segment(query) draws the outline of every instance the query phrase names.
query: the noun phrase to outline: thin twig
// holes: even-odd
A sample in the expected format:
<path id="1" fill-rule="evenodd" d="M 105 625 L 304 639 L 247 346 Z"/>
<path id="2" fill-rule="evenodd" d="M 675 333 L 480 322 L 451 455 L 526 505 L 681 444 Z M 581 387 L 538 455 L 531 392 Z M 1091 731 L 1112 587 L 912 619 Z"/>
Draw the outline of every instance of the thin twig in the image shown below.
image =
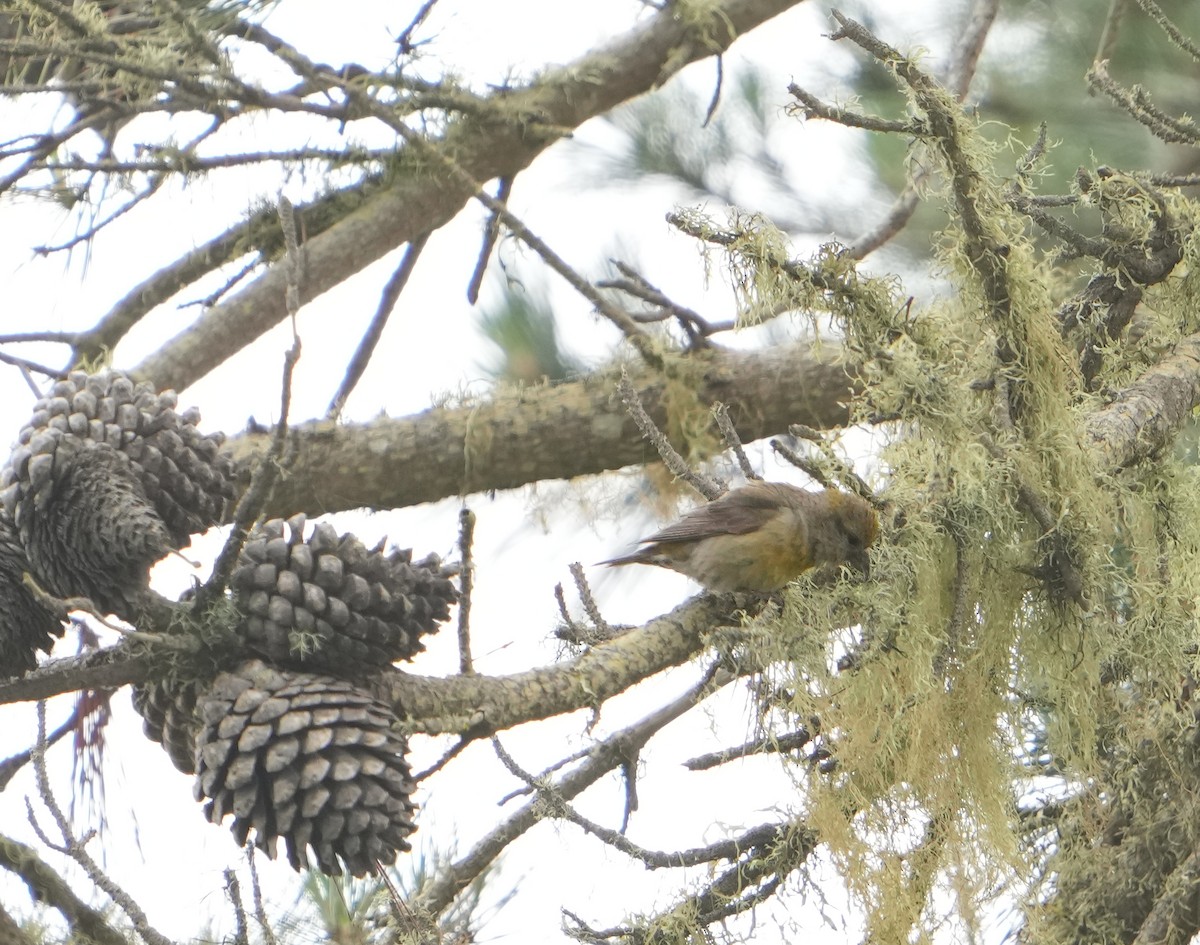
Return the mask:
<path id="1" fill-rule="evenodd" d="M 724 83 L 724 55 L 719 51 L 715 58 L 716 62 L 716 80 L 713 92 L 701 127 L 707 128 L 714 117 L 719 105 Z"/>
<path id="2" fill-rule="evenodd" d="M 439 0 L 425 0 L 409 23 L 397 38 L 396 43 L 401 55 L 410 55 L 419 44 L 413 42 L 412 37 L 415 32 L 425 21 Z"/>
<path id="3" fill-rule="evenodd" d="M 416 913 L 439 914 L 454 901 L 455 896 L 486 871 L 511 842 L 550 814 L 550 809 L 537 796 L 513 813 L 429 883 L 409 903 Z M 628 758 L 631 748 L 639 748 L 668 724 L 692 709 L 713 691 L 712 682 L 705 680 L 668 704 L 589 748 L 582 764 L 553 784 L 553 795 L 568 802 Z"/>
<path id="4" fill-rule="evenodd" d="M 1115 51 L 1125 13 L 1129 7 L 1129 0 L 1111 0 L 1109 10 L 1105 18 L 1094 61 L 1107 61 L 1111 59 Z"/>
<path id="5" fill-rule="evenodd" d="M 350 362 L 340 387 L 327 408 L 326 419 L 337 419 L 350 395 L 364 373 L 376 348 L 391 314 L 430 236 L 430 232 L 425 232 L 410 242 L 400 263 L 384 288 L 376 312 Z"/>
<path id="6" fill-rule="evenodd" d="M 498 758 L 506 768 L 511 773 L 533 790 L 541 790 L 549 787 L 549 782 L 545 775 L 535 776 L 520 766 L 503 745 L 498 737 L 493 737 L 490 742 Z"/>
<path id="7" fill-rule="evenodd" d="M 618 290 L 654 305 L 659 311 L 648 313 L 635 313 L 629 316 L 639 323 L 652 323 L 664 320 L 669 317 L 674 317 L 684 331 L 693 347 L 697 347 L 705 343 L 708 336 L 720 331 L 732 330 L 735 326 L 734 320 L 712 324 L 690 308 L 676 303 L 629 265 L 619 260 L 612 261 L 624 278 L 597 281 L 596 287 Z"/>
<path id="8" fill-rule="evenodd" d="M 1135 0 L 1146 15 L 1153 19 L 1176 46 L 1193 58 L 1194 61 L 1200 62 L 1200 46 L 1183 33 L 1156 3 L 1151 0 Z"/>
<path id="9" fill-rule="evenodd" d="M 614 305 L 589 281 L 582 276 L 500 201 L 493 197 L 452 157 L 433 145 L 406 124 L 390 106 L 376 100 L 356 86 L 349 85 L 342 87 L 350 101 L 388 126 L 415 152 L 439 165 L 547 264 L 595 307 L 596 311 L 616 326 L 646 362 L 657 367 L 663 367 L 663 359 L 650 338 L 626 313 Z M 290 62 L 295 67 L 311 70 L 314 75 L 321 75 L 321 70 L 307 59 L 303 66 Z"/>
<path id="10" fill-rule="evenodd" d="M 612 630 L 602 613 L 588 583 L 581 564 L 578 562 L 574 562 L 569 565 L 569 569 L 574 581 L 577 592 L 586 612 L 594 627 L 608 638 L 612 636 Z"/>
<path id="11" fill-rule="evenodd" d="M 246 843 L 246 858 L 251 880 L 255 919 L 259 926 L 265 945 L 277 945 L 277 940 L 271 922 L 267 916 L 261 884 L 258 873 L 255 846 L 251 841 Z"/>
<path id="12" fill-rule="evenodd" d="M 1040 163 L 1046 152 L 1048 141 L 1048 123 L 1042 120 L 1038 127 L 1038 132 L 1033 143 L 1016 163 L 1016 175 L 1010 188 L 1015 190 L 1028 181 L 1031 173 Z"/>
<path id="13" fill-rule="evenodd" d="M 874 505 L 881 510 L 885 503 L 877 497 L 869 485 L 854 469 L 852 465 L 836 453 L 823 433 L 805 424 L 793 424 L 789 426 L 789 434 L 815 444 L 833 473 L 833 477 L 843 486 Z"/>
<path id="14" fill-rule="evenodd" d="M 628 314 L 605 298 L 593 284 L 582 276 L 519 219 L 484 191 L 455 163 L 430 146 L 401 123 L 394 126 L 405 129 L 403 133 L 410 144 L 414 143 L 445 162 L 462 181 L 474 188 L 474 197 L 500 218 L 508 229 L 542 258 L 544 262 L 593 305 L 597 311 L 614 325 L 648 364 L 661 368 L 664 362 L 661 353 L 654 349 L 652 340 Z"/>
<path id="15" fill-rule="evenodd" d="M 32 759 L 33 747 L 29 749 L 12 755 L 0 762 L 0 791 L 1 793 L 20 769 Z M 46 747 L 50 747 L 74 730 L 84 708 L 78 700 L 73 707 L 70 715 L 46 738 Z"/>
<path id="16" fill-rule="evenodd" d="M 729 414 L 727 405 L 719 402 L 713 404 L 712 413 L 727 449 L 733 452 L 741 470 L 746 479 L 753 481 L 762 479 L 761 475 L 754 469 L 745 452 L 738 434 Z"/>
<path id="17" fill-rule="evenodd" d="M 571 631 L 573 637 L 579 636 L 583 629 L 575 622 L 568 609 L 562 583 L 557 581 L 554 588 L 554 596 L 560 612 L 560 616 L 567 629 Z"/>
<path id="18" fill-rule="evenodd" d="M 789 105 L 786 111 L 790 114 L 801 113 L 805 119 L 820 119 L 830 121 L 845 126 L 883 133 L 890 133 L 916 137 L 928 136 L 929 130 L 913 120 L 897 121 L 855 112 L 822 102 L 818 98 L 793 82 L 788 87 L 788 93 L 799 101 L 799 105 Z"/>
<path id="19" fill-rule="evenodd" d="M 1200 127 L 1188 116 L 1175 117 L 1155 105 L 1147 91 L 1138 84 L 1125 88 L 1112 78 L 1108 71 L 1107 63 L 1102 61 L 1093 64 L 1086 76 L 1089 87 L 1100 91 L 1158 138 L 1169 143 L 1180 143 L 1194 146 L 1200 138 Z"/>
<path id="20" fill-rule="evenodd" d="M 621 833 L 599 825 L 580 814 L 574 807 L 564 804 L 557 813 L 601 841 L 643 864 L 648 869 L 682 868 L 700 866 L 723 860 L 729 861 L 754 855 L 755 851 L 779 839 L 786 826 L 778 824 L 763 824 L 744 832 L 735 838 L 718 841 L 708 846 L 670 852 L 654 851 L 633 843 Z"/>
<path id="21" fill-rule="evenodd" d="M 637 774 L 640 752 L 633 750 L 623 763 L 621 767 L 622 777 L 625 785 L 621 825 L 618 832 L 623 835 L 626 833 L 633 812 L 639 808 L 639 802 L 637 790 Z"/>
<path id="22" fill-rule="evenodd" d="M 928 168 L 922 168 L 916 171 L 885 216 L 874 228 L 862 234 L 847 246 L 847 254 L 851 259 L 861 260 L 890 241 L 904 229 L 920 204 L 920 189 L 931 174 Z"/>
<path id="23" fill-rule="evenodd" d="M 127 916 L 140 936 L 150 945 L 172 945 L 170 940 L 151 926 L 145 913 L 134 899 L 107 876 L 87 852 L 85 847 L 91 835 L 77 838 L 50 788 L 45 753 L 48 744 L 46 728 L 46 702 L 39 699 L 37 706 L 38 741 L 31 753 L 38 793 L 54 821 L 61 838 L 61 843 L 44 842 L 51 848 L 69 857 L 78 864 L 94 885 L 108 896 Z M 27 809 L 31 824 L 39 836 L 46 837 L 33 814 L 32 806 L 27 799 Z"/>
<path id="24" fill-rule="evenodd" d="M 157 174 L 152 176 L 146 185 L 131 195 L 117 208 L 103 217 L 92 216 L 92 223 L 87 227 L 73 234 L 71 238 L 57 244 L 34 246 L 33 250 L 38 256 L 67 251 L 90 241 L 104 228 L 129 213 L 156 194 L 163 186 L 173 179 L 169 174 Z"/>
<path id="25" fill-rule="evenodd" d="M 650 441 L 669 470 L 673 475 L 685 481 L 710 501 L 722 495 L 725 490 L 722 485 L 710 478 L 702 476 L 691 469 L 683 458 L 674 448 L 646 412 L 636 391 L 630 382 L 626 371 L 622 368 L 622 374 L 617 386 L 617 392 L 624 406 L 641 431 L 644 437 Z"/>
<path id="26" fill-rule="evenodd" d="M 1049 234 L 1059 239 L 1068 247 L 1073 257 L 1087 257 L 1104 260 L 1114 248 L 1110 242 L 1101 238 L 1087 236 L 1044 210 L 1044 204 L 1014 188 L 1010 188 L 1007 194 L 1008 200 L 1014 208 L 1028 216 L 1039 226 Z"/>
<path id="27" fill-rule="evenodd" d="M 59 380 L 65 379 L 68 373 L 64 370 L 51 367 L 6 353 L 0 352 L 0 361 L 20 368 L 24 371 L 36 373 Z"/>
<path id="28" fill-rule="evenodd" d="M 459 580 L 460 586 L 460 594 L 458 606 L 458 630 L 459 672 L 464 675 L 470 675 L 474 673 L 470 641 L 470 617 L 474 572 L 474 565 L 472 552 L 474 528 L 476 521 L 474 513 L 468 508 L 464 507 L 460 512 L 460 532 L 459 536 L 460 568 Z"/>
<path id="29" fill-rule="evenodd" d="M 240 886 L 235 872 L 227 867 L 223 872 L 227 895 L 234 910 L 235 918 L 235 945 L 250 945 L 247 917 L 241 895 Z"/>
<path id="30" fill-rule="evenodd" d="M 474 271 L 468 285 L 467 296 L 469 304 L 476 305 L 488 264 L 499 236 L 500 228 L 500 216 L 495 212 L 491 212 L 485 225 L 484 236 Z M 515 176 L 509 175 L 500 178 L 495 199 L 506 205 L 511 194 Z"/>
<path id="31" fill-rule="evenodd" d="M 417 784 L 444 768 L 450 761 L 458 755 L 475 739 L 464 736 L 457 740 L 453 746 L 445 752 L 439 760 L 413 777 L 413 782 Z"/>
<path id="32" fill-rule="evenodd" d="M 658 922 L 670 922 L 677 918 L 688 923 L 689 927 L 704 928 L 750 910 L 776 893 L 787 876 L 805 863 L 817 847 L 818 839 L 814 831 L 798 824 L 785 824 L 776 828 L 776 835 L 750 851 L 698 892 L 688 896 L 667 914 L 659 917 Z M 575 925 L 565 930 L 575 939 L 590 942 L 605 942 L 615 939 L 630 942 L 646 942 L 648 938 L 644 929 L 636 927 L 620 927 L 603 930 L 591 929 L 576 916 L 563 910 Z"/>
<path id="33" fill-rule="evenodd" d="M 234 271 L 219 285 L 207 295 L 199 298 L 180 302 L 179 307 L 183 309 L 194 307 L 205 309 L 215 306 L 249 275 L 262 264 L 262 259 L 259 254 L 255 252 L 244 264 Z"/>
<path id="34" fill-rule="evenodd" d="M 613 626 L 606 621 L 600 624 L 583 625 L 574 620 L 568 609 L 561 581 L 555 585 L 554 594 L 563 623 L 555 631 L 555 636 L 566 643 L 581 646 L 597 646 L 633 629 L 630 625 Z M 585 608 L 593 620 L 602 616 L 586 580 L 581 581 L 583 574 L 581 566 L 577 563 L 570 566 L 580 598 L 585 601 Z"/>
<path id="35" fill-rule="evenodd" d="M 772 735 L 747 741 L 741 745 L 697 756 L 684 762 L 684 766 L 693 771 L 710 769 L 729 762 L 754 755 L 774 753 L 786 753 L 798 750 L 812 742 L 814 736 L 808 729 L 801 727 L 794 731 L 779 735 Z"/>
<path id="36" fill-rule="evenodd" d="M 82 596 L 59 598 L 45 590 L 31 573 L 25 572 L 22 577 L 22 585 L 33 594 L 37 601 L 61 620 L 66 621 L 72 612 L 83 613 L 106 628 L 125 637 L 151 642 L 167 642 L 167 638 L 159 634 L 146 633 L 109 621 L 90 598 Z"/>
<path id="37" fill-rule="evenodd" d="M 1000 4 L 999 0 L 975 0 L 959 32 L 960 37 L 943 80 L 947 88 L 952 91 L 959 102 L 963 102 L 966 98 L 987 38 L 998 14 Z"/>
<path id="38" fill-rule="evenodd" d="M 976 0 L 968 14 L 951 62 L 945 74 L 945 83 L 960 103 L 965 100 L 987 37 L 997 15 L 999 4 L 998 0 Z M 874 227 L 851 242 L 846 249 L 848 257 L 860 260 L 884 245 L 901 232 L 911 219 L 921 201 L 921 190 L 931 174 L 929 166 L 916 169 L 883 219 Z"/>
<path id="39" fill-rule="evenodd" d="M 985 310 L 997 329 L 996 355 L 1003 365 L 1014 364 L 1031 354 L 1024 347 L 1022 334 L 1012 323 L 1012 296 L 1008 282 L 1008 247 L 1002 243 L 988 224 L 989 201 L 978 185 L 980 170 L 968 146 L 969 134 L 960 109 L 949 102 L 941 86 L 919 68 L 913 60 L 879 39 L 864 26 L 835 10 L 831 12 L 840 27 L 830 38 L 850 40 L 892 70 L 911 90 L 915 104 L 924 114 L 930 130 L 939 143 L 937 150 L 946 165 L 958 218 L 961 224 L 964 254 L 972 266 L 983 290 Z"/>
<path id="40" fill-rule="evenodd" d="M 287 283 L 285 297 L 292 328 L 292 344 L 284 357 L 280 411 L 270 445 L 254 468 L 249 486 L 235 507 L 230 533 L 214 565 L 211 577 L 196 593 L 193 609 L 201 612 L 223 593 L 251 527 L 257 519 L 269 498 L 276 480 L 286 463 L 285 457 L 294 370 L 301 353 L 301 344 L 295 323 L 300 304 L 299 286 L 303 269 L 293 206 L 285 196 L 281 196 L 278 203 L 281 229 L 285 238 Z"/>
<path id="41" fill-rule="evenodd" d="M 824 468 L 808 457 L 802 455 L 793 450 L 778 439 L 772 439 L 768 442 L 773 451 L 794 467 L 805 473 L 824 488 L 835 488 L 833 480 L 828 476 Z"/>
<path id="42" fill-rule="evenodd" d="M 549 776 L 587 757 L 592 753 L 594 746 L 587 746 L 559 759 L 548 766 L 538 776 L 531 776 L 533 781 L 549 783 Z M 532 794 L 535 788 L 531 787 L 530 778 L 522 778 L 527 782 L 526 785 L 505 795 L 497 802 L 497 806 L 503 806 L 509 801 L 520 796 Z"/>
<path id="43" fill-rule="evenodd" d="M 80 333 L 73 332 L 51 331 L 35 331 L 30 332 L 7 334 L 0 335 L 0 344 L 12 344 L 30 342 L 75 345 Z"/>

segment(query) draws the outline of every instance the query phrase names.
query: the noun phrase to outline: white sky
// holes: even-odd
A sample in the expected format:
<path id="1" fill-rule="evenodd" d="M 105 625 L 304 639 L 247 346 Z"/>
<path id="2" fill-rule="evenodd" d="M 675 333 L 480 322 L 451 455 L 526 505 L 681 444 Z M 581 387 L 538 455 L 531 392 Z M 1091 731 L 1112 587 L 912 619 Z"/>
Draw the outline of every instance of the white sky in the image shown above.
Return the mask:
<path id="1" fill-rule="evenodd" d="M 200 181 L 136 211 L 98 239 L 88 256 L 33 258 L 29 247 L 68 238 L 73 228 L 52 205 L 0 203 L 0 273 L 5 289 L 0 332 L 87 328 L 134 284 L 220 230 L 256 197 L 274 198 L 280 183 L 249 172 Z M 575 486 L 553 483 L 468 502 L 478 515 L 473 623 L 477 669 L 505 673 L 555 660 L 553 585 L 569 582 L 568 562 L 594 562 L 625 548 L 650 522 L 615 524 L 627 483 L 612 477 Z M 226 827 L 209 826 L 191 797 L 190 779 L 174 771 L 162 750 L 142 737 L 126 691 L 112 700 L 118 716 L 109 733 L 107 866 L 166 934 L 187 939 L 207 920 L 221 933 L 231 929 L 220 871 L 242 861 Z M 419 412 L 440 394 L 487 389 L 478 366 L 489 354 L 465 299 L 483 212 L 472 206 L 433 236 L 368 373 L 347 408 L 348 420 Z M 591 275 L 618 245 L 635 249 L 648 277 L 680 301 L 716 318 L 729 318 L 729 291 L 717 280 L 705 286 L 695 247 L 663 222 L 679 195 L 666 187 L 584 190 L 576 151 L 559 145 L 519 178 L 511 208 L 570 262 Z M 753 759 L 701 777 L 684 772 L 682 759 L 748 738 L 753 716 L 736 693 L 674 725 L 644 756 L 640 809 L 631 820 L 631 840 L 661 850 L 716 840 L 724 828 L 759 824 L 794 794 L 773 760 Z M 600 927 L 618 924 L 627 913 L 668 906 L 678 888 L 567 826 L 545 824 L 507 853 L 496 893 L 519 887 L 518 899 L 488 922 L 483 940 L 550 941 L 560 939 L 560 904 Z M 502 81 L 511 65 L 520 77 L 541 64 L 568 61 L 607 37 L 626 30 L 642 8 L 638 2 L 443 1 L 431 23 L 430 73 L 449 67 L 480 81 Z M 305 349 L 296 378 L 293 420 L 321 415 L 399 257 L 399 250 L 304 308 L 298 325 Z M 464 850 L 507 812 L 495 803 L 516 786 L 484 743 L 423 786 L 417 843 L 458 843 Z M 353 3 L 351 16 L 331 18 L 327 2 L 284 0 L 268 24 L 318 59 L 372 61 L 388 56 L 392 36 L 418 4 Z M 828 78 L 850 54 L 820 37 L 829 29 L 824 7 L 809 3 L 738 43 L 726 64 L 728 75 L 746 60 L 775 71 L 781 108 L 791 77 L 834 95 Z M 272 332 L 180 397 L 201 407 L 206 427 L 236 432 L 251 414 L 261 421 L 274 419 L 286 329 Z M 699 669 L 690 665 L 610 703 L 592 737 L 583 734 L 583 713 L 504 734 L 503 742 L 532 771 L 594 737 L 602 737 L 691 684 Z M 453 555 L 459 501 L 391 512 L 341 516 L 336 523 L 370 543 L 384 534 L 418 551 Z M 629 569 L 618 574 L 590 572 L 609 621 L 633 623 L 662 612 L 696 590 L 683 577 L 650 569 Z M 616 335 L 526 253 L 508 244 L 502 250 L 531 286 L 549 285 L 567 346 L 593 364 L 608 358 Z M 798 174 L 819 173 L 823 186 L 847 186 L 845 138 L 824 126 L 795 124 L 782 132 L 781 152 Z M 164 306 L 128 337 L 115 352 L 116 367 L 134 365 L 197 310 Z M 23 799 L 33 793 L 31 772 L 23 772 L 0 797 L 0 830 L 32 842 Z M 14 437 L 33 400 L 12 369 L 0 372 L 0 429 Z M 758 941 L 786 940 L 771 925 L 794 921 L 812 930 L 818 909 L 797 896 L 759 916 Z M 622 786 L 611 776 L 586 794 L 579 805 L 589 817 L 615 827 L 621 818 Z M 34 733 L 32 707 L 0 708 L 0 757 L 28 746 Z M 941 44 L 951 24 L 924 20 L 910 15 L 886 24 L 895 43 Z M 452 624 L 413 668 L 431 674 L 454 672 L 456 661 Z M 286 901 L 296 884 L 290 868 L 259 861 L 273 897 Z M 192 578 L 180 561 L 162 567 L 159 590 L 182 589 Z M 417 738 L 411 758 L 417 771 L 437 757 L 443 744 Z M 68 746 L 55 750 L 61 799 L 69 796 Z M 317 182 L 294 179 L 281 189 L 298 204 Z M 18 353 L 59 364 L 61 351 L 32 345 Z M 688 69 L 687 81 L 711 83 L 714 68 L 710 62 Z M 769 455 L 758 454 L 768 479 L 786 475 Z M 588 125 L 577 138 L 602 140 L 603 130 Z M 217 537 L 208 535 L 192 556 L 217 548 Z M 51 720 L 64 717 L 69 705 L 55 703 Z M 0 895 L 8 902 L 13 884 L 0 879 Z M 847 909 L 835 901 L 830 912 L 844 922 Z M 847 931 L 834 927 L 829 941 L 845 941 Z"/>

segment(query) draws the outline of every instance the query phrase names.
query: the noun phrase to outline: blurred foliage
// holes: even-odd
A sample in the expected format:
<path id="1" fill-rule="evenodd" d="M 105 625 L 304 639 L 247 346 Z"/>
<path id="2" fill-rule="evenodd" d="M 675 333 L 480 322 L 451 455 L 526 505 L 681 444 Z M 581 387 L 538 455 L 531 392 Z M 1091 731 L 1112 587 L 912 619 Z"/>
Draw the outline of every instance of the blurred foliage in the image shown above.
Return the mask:
<path id="1" fill-rule="evenodd" d="M 496 880 L 501 867 L 497 863 L 487 869 L 462 892 L 435 928 L 429 928 L 406 906 L 439 878 L 459 854 L 453 841 L 447 848 L 424 847 L 401 861 L 404 866 L 388 868 L 385 877 L 331 877 L 313 870 L 305 874 L 295 907 L 283 921 L 279 932 L 281 945 L 382 945 L 399 941 L 437 941 L 467 945 L 477 941 L 483 924 L 507 904 L 516 890 L 498 894 Z M 489 901 L 483 903 L 486 889 Z M 395 902 L 393 891 L 401 898 Z"/>
<path id="2" fill-rule="evenodd" d="M 480 330 L 498 349 L 496 357 L 479 367 L 499 383 L 529 386 L 549 381 L 560 381 L 581 372 L 582 366 L 562 349 L 552 307 L 545 296 L 528 294 L 519 287 L 508 284 L 499 302 L 481 313 L 479 317 Z"/>
<path id="3" fill-rule="evenodd" d="M 780 152 L 777 132 L 789 100 L 785 76 L 752 70 L 726 78 L 715 117 L 706 123 L 712 91 L 677 83 L 664 94 L 640 99 L 605 117 L 620 142 L 592 162 L 599 182 L 625 184 L 651 176 L 682 184 L 689 202 L 713 199 L 729 205 L 767 208 L 773 223 L 785 232 L 829 234 L 847 242 L 873 226 L 907 182 L 909 141 L 900 136 L 852 132 L 849 147 L 865 156 L 865 165 L 846 172 L 846 180 L 869 178 L 873 209 L 838 188 L 813 191 Z M 1069 193 L 1077 167 L 1094 167 L 1098 160 L 1120 169 L 1190 174 L 1200 167 L 1195 149 L 1160 142 L 1102 95 L 1089 90 L 1086 75 L 1099 50 L 1109 5 L 1083 0 L 1018 0 L 1003 3 L 966 99 L 990 119 L 983 132 L 1001 145 L 996 172 L 1010 177 L 1021 154 L 1037 137 L 1039 123 L 1047 120 L 1051 150 L 1038 170 L 1043 193 Z M 1177 116 L 1193 107 L 1200 66 L 1172 43 L 1158 26 L 1130 2 L 1111 47 L 1110 71 L 1116 82 L 1144 87 L 1158 106 Z M 906 118 L 909 104 L 885 68 L 867 57 L 855 56 L 848 73 L 845 61 L 829 62 L 824 79 L 807 79 L 807 89 L 823 100 L 889 119 Z M 893 246 L 924 255 L 933 234 L 944 225 L 944 211 L 922 206 Z M 843 5 L 846 12 L 904 51 L 920 43 L 883 20 L 877 5 L 860 0 Z M 1161 9 L 1187 36 L 1200 36 L 1200 5 L 1192 0 L 1163 0 Z M 965 21 L 968 3 L 959 1 L 944 11 L 947 24 Z M 947 48 L 938 48 L 930 65 L 936 72 L 945 65 Z M 952 25 L 938 30 L 946 45 L 962 33 Z"/>
<path id="4" fill-rule="evenodd" d="M 729 206 L 763 206 L 763 195 L 770 195 L 771 217 L 775 225 L 788 232 L 828 230 L 836 216 L 798 189 L 776 136 L 787 95 L 772 75 L 752 68 L 727 78 L 715 111 L 709 116 L 713 101 L 696 88 L 678 83 L 661 94 L 639 99 L 600 118 L 617 134 L 618 145 L 608 150 L 582 145 L 594 176 L 608 185 L 642 183 L 649 177 L 682 185 L 687 201 L 714 199 Z"/>

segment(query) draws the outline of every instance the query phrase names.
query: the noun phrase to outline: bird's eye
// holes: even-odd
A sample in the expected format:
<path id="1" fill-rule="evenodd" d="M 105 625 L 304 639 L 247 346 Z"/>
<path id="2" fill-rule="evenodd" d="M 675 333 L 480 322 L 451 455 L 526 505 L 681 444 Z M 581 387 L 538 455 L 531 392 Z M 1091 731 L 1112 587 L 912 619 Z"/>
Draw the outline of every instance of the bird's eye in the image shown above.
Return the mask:
<path id="1" fill-rule="evenodd" d="M 858 535 L 854 534 L 847 534 L 847 543 L 853 548 L 857 548 L 861 546 L 861 541 Z"/>

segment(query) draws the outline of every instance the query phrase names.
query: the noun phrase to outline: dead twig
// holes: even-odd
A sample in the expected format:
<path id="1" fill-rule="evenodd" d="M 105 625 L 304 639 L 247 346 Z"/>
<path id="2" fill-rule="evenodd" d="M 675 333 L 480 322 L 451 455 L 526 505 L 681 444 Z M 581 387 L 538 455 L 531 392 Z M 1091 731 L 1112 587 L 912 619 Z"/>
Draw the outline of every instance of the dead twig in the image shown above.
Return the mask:
<path id="1" fill-rule="evenodd" d="M 641 431 L 644 437 L 650 441 L 671 473 L 686 482 L 707 499 L 711 501 L 725 492 L 723 485 L 708 477 L 702 476 L 691 469 L 683 458 L 674 448 L 646 412 L 636 391 L 629 380 L 627 372 L 623 370 L 616 390 L 624 406 Z"/>
<path id="2" fill-rule="evenodd" d="M 431 234 L 427 232 L 420 235 L 409 244 L 400 263 L 384 288 L 375 314 L 351 359 L 342 382 L 327 409 L 326 415 L 328 419 L 337 419 L 350 395 L 359 382 L 367 367 L 399 298 L 411 275 Z"/>
<path id="3" fill-rule="evenodd" d="M 458 629 L 459 671 L 464 675 L 474 674 L 470 640 L 470 617 L 474 572 L 474 564 L 472 551 L 474 530 L 476 519 L 474 513 L 468 508 L 464 507 L 459 513 L 460 531 L 458 544 L 460 553 Z"/>

